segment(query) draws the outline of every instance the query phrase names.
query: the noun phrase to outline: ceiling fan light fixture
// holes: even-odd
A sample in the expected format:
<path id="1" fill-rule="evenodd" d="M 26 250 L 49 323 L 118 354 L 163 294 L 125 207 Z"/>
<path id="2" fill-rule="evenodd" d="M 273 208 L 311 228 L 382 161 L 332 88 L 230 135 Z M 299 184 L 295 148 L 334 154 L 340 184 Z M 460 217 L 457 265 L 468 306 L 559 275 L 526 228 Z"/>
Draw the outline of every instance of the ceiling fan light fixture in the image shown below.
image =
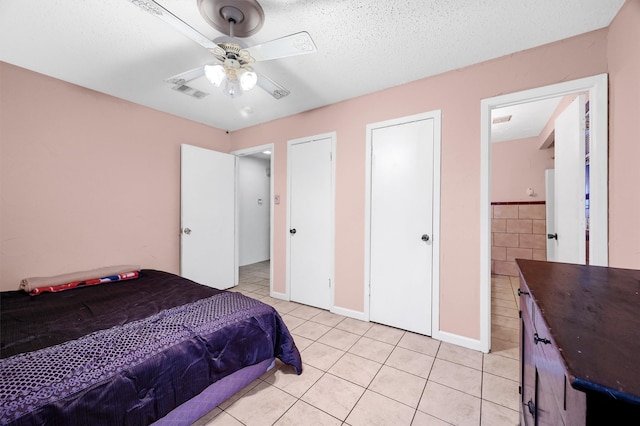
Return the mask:
<path id="1" fill-rule="evenodd" d="M 168 78 L 165 81 L 176 86 L 188 88 L 187 83 L 203 76 L 215 87 L 220 87 L 227 96 L 234 98 L 253 88 L 257 85 L 276 99 L 281 99 L 291 94 L 288 90 L 263 74 L 257 75 L 250 65 L 254 62 L 270 60 L 310 53 L 318 51 L 308 32 L 302 31 L 264 43 L 247 47 L 245 43 L 234 37 L 248 37 L 260 29 L 264 21 L 264 13 L 257 0 L 196 0 L 203 18 L 222 32 L 229 30 L 229 35 L 212 40 L 199 32 L 154 0 L 127 0 L 150 12 L 160 12 L 156 16 L 193 41 L 208 50 L 220 63 L 213 65 L 203 65 Z"/>
<path id="2" fill-rule="evenodd" d="M 242 90 L 247 91 L 253 89 L 256 85 L 258 77 L 256 73 L 252 70 L 243 68 L 238 70 L 237 74 Z"/>
<path id="3" fill-rule="evenodd" d="M 237 79 L 231 79 L 227 78 L 224 83 L 223 89 L 223 93 L 231 98 L 235 98 L 241 96 L 243 92 Z"/>
<path id="4" fill-rule="evenodd" d="M 219 64 L 214 65 L 205 65 L 204 70 L 206 77 L 212 85 L 213 85 L 219 88 L 226 76 L 226 72 L 224 67 Z"/>

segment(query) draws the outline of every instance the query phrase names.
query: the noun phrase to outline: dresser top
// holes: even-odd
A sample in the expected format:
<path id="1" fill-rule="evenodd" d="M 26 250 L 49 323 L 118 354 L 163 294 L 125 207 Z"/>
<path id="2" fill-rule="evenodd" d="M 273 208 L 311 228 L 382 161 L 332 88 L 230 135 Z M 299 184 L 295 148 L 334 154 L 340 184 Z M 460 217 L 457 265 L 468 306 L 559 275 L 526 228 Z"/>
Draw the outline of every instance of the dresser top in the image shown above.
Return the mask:
<path id="1" fill-rule="evenodd" d="M 587 392 L 595 391 L 635 403 L 640 403 L 640 271 L 634 270 L 517 259 L 516 262 L 523 278 L 563 358 L 572 386 Z"/>

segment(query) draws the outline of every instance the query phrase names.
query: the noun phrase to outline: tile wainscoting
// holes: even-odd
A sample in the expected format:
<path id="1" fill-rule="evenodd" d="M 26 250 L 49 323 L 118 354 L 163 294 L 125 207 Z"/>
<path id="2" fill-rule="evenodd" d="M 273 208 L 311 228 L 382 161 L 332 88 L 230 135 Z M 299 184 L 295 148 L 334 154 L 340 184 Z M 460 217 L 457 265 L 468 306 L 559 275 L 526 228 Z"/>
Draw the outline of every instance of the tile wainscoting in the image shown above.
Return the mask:
<path id="1" fill-rule="evenodd" d="M 539 260 L 546 260 L 546 208 L 544 200 L 537 202 L 494 202 L 491 207 L 492 213 L 492 248 L 491 255 L 492 261 L 491 272 L 495 275 L 518 276 L 518 272 L 515 262 L 515 258 Z"/>

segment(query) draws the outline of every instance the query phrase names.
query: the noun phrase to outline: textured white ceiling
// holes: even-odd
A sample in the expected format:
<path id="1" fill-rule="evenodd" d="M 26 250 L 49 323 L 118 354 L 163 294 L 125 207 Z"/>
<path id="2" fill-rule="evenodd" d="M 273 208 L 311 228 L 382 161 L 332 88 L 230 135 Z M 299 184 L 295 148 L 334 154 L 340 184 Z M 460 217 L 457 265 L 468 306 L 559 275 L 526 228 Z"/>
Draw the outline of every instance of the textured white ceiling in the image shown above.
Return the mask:
<path id="1" fill-rule="evenodd" d="M 505 107 L 492 110 L 491 114 L 492 120 L 499 117 L 511 116 L 511 120 L 507 122 L 492 124 L 491 129 L 491 142 L 501 142 L 534 137 L 538 137 L 546 125 L 562 99 L 562 97 L 558 97 L 548 99 Z"/>
<path id="2" fill-rule="evenodd" d="M 279 101 L 257 88 L 236 99 L 229 99 L 202 79 L 191 85 L 212 95 L 199 100 L 174 91 L 163 79 L 215 60 L 209 52 L 164 23 L 126 0 L 0 0 L 0 60 L 179 116 L 231 131 L 340 101 L 608 26 L 625 0 L 475 0 L 259 0 L 265 12 L 265 22 L 261 32 L 242 40 L 250 46 L 301 31 L 308 31 L 318 47 L 318 53 L 255 64 L 255 69 L 283 85 L 293 93 Z M 198 12 L 196 0 L 158 0 L 162 5 L 210 39 L 214 39 L 222 35 L 206 24 Z"/>

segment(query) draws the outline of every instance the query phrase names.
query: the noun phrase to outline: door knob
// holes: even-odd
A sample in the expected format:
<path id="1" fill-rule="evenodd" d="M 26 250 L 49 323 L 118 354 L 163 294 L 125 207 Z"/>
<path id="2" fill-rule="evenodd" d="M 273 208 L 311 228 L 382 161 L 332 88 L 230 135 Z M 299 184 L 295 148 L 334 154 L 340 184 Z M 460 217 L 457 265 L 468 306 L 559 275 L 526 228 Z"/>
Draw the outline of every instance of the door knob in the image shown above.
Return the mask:
<path id="1" fill-rule="evenodd" d="M 190 235 L 191 232 L 190 228 L 186 227 L 188 228 L 184 228 L 183 233 L 187 235 Z"/>
<path id="2" fill-rule="evenodd" d="M 558 237 L 557 233 L 553 233 L 555 234 L 547 234 L 547 238 L 550 239 L 556 239 L 557 241 Z"/>
<path id="3" fill-rule="evenodd" d="M 295 228 L 293 228 L 289 230 L 290 234 L 295 234 L 297 232 Z"/>
<path id="4" fill-rule="evenodd" d="M 421 240 L 427 242 L 431 239 L 430 238 L 428 234 L 424 234 L 421 236 Z"/>

